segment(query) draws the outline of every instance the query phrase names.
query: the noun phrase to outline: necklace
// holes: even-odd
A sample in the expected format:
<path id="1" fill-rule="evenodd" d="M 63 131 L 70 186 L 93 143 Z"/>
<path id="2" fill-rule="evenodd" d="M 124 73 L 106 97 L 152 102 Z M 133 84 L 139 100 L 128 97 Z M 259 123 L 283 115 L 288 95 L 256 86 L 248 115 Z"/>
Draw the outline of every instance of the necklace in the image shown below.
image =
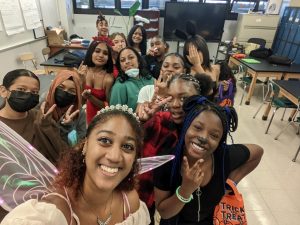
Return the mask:
<path id="1" fill-rule="evenodd" d="M 110 206 L 110 212 L 108 218 L 104 221 L 102 221 L 99 217 L 89 205 L 85 198 L 84 197 L 84 196 L 81 190 L 80 191 L 80 192 L 84 201 L 89 207 L 91 210 L 91 211 L 97 219 L 96 220 L 97 224 L 100 225 L 108 225 L 112 217 L 111 206 L 112 208 L 113 196 L 113 191 L 112 194 Z M 105 206 L 105 212 L 106 210 L 107 202 Z"/>

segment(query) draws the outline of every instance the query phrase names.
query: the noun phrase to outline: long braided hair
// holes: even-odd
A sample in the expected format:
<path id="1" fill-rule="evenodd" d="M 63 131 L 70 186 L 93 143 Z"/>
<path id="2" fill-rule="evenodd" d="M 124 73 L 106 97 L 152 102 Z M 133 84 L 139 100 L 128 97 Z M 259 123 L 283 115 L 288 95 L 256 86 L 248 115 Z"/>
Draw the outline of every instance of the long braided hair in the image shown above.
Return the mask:
<path id="1" fill-rule="evenodd" d="M 238 121 L 237 113 L 233 107 L 221 107 L 210 101 L 206 98 L 202 96 L 196 95 L 197 96 L 192 96 L 187 99 L 186 100 L 183 105 L 183 109 L 186 115 L 184 120 L 183 125 L 179 139 L 174 152 L 175 156 L 175 160 L 173 162 L 171 177 L 170 182 L 172 186 L 177 183 L 176 182 L 180 176 L 181 165 L 185 143 L 185 136 L 188 129 L 195 118 L 201 113 L 205 111 L 209 111 L 213 112 L 220 118 L 223 128 L 223 133 L 221 139 L 217 148 L 215 152 L 221 152 L 223 156 L 223 179 L 225 179 L 224 170 L 224 161 L 225 151 L 227 147 L 226 141 L 227 139 L 227 135 L 233 132 L 237 129 Z"/>

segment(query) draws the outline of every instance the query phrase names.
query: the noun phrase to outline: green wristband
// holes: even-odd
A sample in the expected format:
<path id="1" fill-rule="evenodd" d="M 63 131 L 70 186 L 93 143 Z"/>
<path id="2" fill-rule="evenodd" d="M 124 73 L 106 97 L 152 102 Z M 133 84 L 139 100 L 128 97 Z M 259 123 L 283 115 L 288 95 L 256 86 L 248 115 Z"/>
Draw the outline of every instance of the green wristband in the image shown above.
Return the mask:
<path id="1" fill-rule="evenodd" d="M 179 190 L 181 186 L 177 186 L 179 187 L 176 189 L 176 195 L 178 199 L 182 202 L 186 204 L 187 203 L 189 203 L 193 198 L 193 197 L 192 193 L 188 199 L 186 198 L 185 198 L 179 194 Z"/>

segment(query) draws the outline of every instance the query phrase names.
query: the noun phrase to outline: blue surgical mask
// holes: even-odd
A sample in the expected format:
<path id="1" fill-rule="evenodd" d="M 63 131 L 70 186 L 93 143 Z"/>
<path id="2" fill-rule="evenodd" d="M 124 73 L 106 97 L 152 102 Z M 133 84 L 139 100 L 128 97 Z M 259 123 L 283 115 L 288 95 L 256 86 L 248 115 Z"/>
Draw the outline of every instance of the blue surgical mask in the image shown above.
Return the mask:
<path id="1" fill-rule="evenodd" d="M 74 146 L 78 143 L 77 132 L 77 131 L 73 129 L 73 130 L 69 132 L 67 136 L 68 140 L 68 142 L 69 146 L 73 147 Z"/>
<path id="2" fill-rule="evenodd" d="M 137 68 L 134 68 L 130 69 L 126 71 L 125 70 L 125 74 L 126 74 L 130 77 L 134 78 L 138 76 L 139 74 L 139 69 Z"/>

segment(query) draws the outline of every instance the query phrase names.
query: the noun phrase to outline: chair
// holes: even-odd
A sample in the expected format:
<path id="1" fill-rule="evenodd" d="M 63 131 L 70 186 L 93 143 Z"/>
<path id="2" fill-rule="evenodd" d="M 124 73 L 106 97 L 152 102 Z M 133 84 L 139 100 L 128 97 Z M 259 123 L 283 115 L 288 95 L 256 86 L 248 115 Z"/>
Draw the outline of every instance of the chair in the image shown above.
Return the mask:
<path id="1" fill-rule="evenodd" d="M 295 162 L 300 151 L 300 145 L 293 159 L 291 160 L 294 162 Z"/>
<path id="2" fill-rule="evenodd" d="M 30 52 L 28 53 L 24 53 L 19 56 L 19 58 L 22 62 L 23 64 L 25 69 L 27 69 L 27 66 L 28 62 L 31 62 L 33 66 L 36 69 L 34 70 L 30 70 L 37 75 L 42 75 L 47 74 L 45 70 L 41 69 L 39 69 L 37 68 L 37 64 L 34 56 L 32 52 L 31 54 Z"/>
<path id="3" fill-rule="evenodd" d="M 259 44 L 260 46 L 260 48 L 264 48 L 266 44 L 266 40 L 261 38 L 251 38 L 248 40 L 248 44 L 249 43 Z"/>
<path id="4" fill-rule="evenodd" d="M 274 116 L 276 112 L 279 108 L 284 108 L 284 111 L 280 121 L 282 121 L 284 117 L 286 109 L 288 108 L 297 109 L 297 106 L 292 102 L 286 98 L 284 97 L 278 97 L 279 92 L 279 88 L 277 85 L 273 85 L 273 83 L 272 81 L 268 81 L 268 90 L 264 98 L 264 100 L 262 104 L 261 104 L 256 112 L 253 117 L 254 119 L 262 107 L 265 103 L 271 103 L 271 106 L 274 107 L 273 113 L 270 120 L 266 130 L 265 133 L 266 134 L 268 133 L 270 126 L 273 120 Z"/>
<path id="5" fill-rule="evenodd" d="M 42 54 L 45 61 L 46 61 L 48 57 L 47 58 L 44 56 L 49 56 L 50 52 L 50 48 L 48 47 L 46 47 L 42 49 Z"/>
<path id="6" fill-rule="evenodd" d="M 243 99 L 246 92 L 246 87 L 250 85 L 252 81 L 252 77 L 251 76 L 247 76 L 247 70 L 246 72 L 243 65 L 239 65 L 239 70 L 238 74 L 242 74 L 243 75 L 241 79 L 243 86 L 243 93 L 241 98 L 240 105 L 242 105 Z M 262 81 L 258 79 L 256 80 L 256 84 L 262 85 L 263 87 L 263 101 L 264 99 L 264 91 L 265 83 Z"/>

